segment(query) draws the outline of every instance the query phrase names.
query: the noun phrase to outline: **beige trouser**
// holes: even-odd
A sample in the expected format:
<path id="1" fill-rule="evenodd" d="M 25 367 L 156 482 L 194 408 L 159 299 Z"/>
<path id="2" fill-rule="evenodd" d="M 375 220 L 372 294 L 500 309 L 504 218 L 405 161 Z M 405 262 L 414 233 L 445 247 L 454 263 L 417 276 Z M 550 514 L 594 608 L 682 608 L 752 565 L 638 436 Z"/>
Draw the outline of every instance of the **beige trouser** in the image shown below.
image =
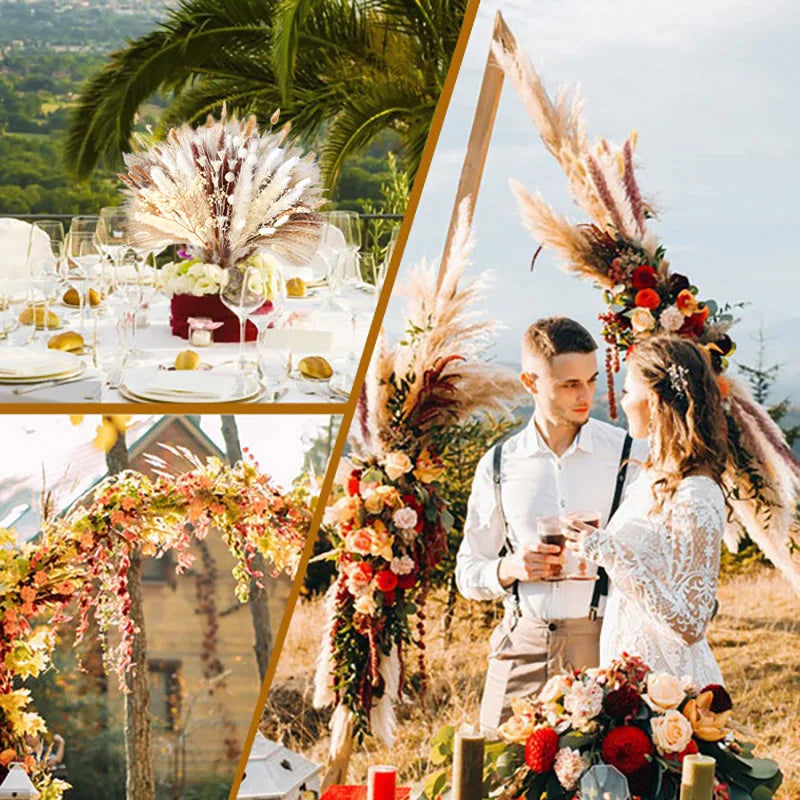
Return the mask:
<path id="1" fill-rule="evenodd" d="M 480 713 L 481 728 L 486 735 L 495 736 L 498 726 L 511 717 L 511 699 L 518 697 L 526 697 L 537 693 L 550 677 L 566 668 L 596 667 L 599 663 L 599 643 L 602 618 L 592 621 L 586 618 L 546 621 L 530 617 L 520 617 L 512 631 L 510 612 L 506 612 L 502 622 L 491 634 L 489 660 Z"/>

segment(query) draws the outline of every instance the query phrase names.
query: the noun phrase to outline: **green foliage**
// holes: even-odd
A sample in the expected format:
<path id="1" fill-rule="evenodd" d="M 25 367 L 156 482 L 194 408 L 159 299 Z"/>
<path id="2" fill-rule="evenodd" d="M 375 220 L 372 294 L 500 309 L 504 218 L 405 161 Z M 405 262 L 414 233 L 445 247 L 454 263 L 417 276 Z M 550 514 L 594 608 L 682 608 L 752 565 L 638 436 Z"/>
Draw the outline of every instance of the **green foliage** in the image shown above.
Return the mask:
<path id="1" fill-rule="evenodd" d="M 448 535 L 448 551 L 433 573 L 433 586 L 449 585 L 455 571 L 455 559 L 463 534 L 469 496 L 475 471 L 479 460 L 494 444 L 505 438 L 520 425 L 516 419 L 481 416 L 461 425 L 443 431 L 437 444 L 441 449 L 442 459 L 445 466 L 447 479 L 441 482 L 441 493 L 454 520 Z"/>
<path id="2" fill-rule="evenodd" d="M 414 177 L 463 19 L 467 0 L 210 0 L 189 0 L 169 10 L 165 18 L 154 30 L 129 42 L 127 47 L 111 54 L 103 67 L 89 80 L 73 113 L 67 147 L 68 163 L 78 176 L 88 177 L 99 161 L 118 164 L 121 152 L 127 149 L 138 109 L 157 92 L 174 94 L 163 122 L 202 121 L 209 112 L 218 112 L 224 101 L 235 114 L 254 113 L 264 121 L 279 107 L 295 133 L 317 148 L 329 188 L 336 186 L 346 162 L 387 131 L 393 131 L 402 144 L 403 169 Z"/>

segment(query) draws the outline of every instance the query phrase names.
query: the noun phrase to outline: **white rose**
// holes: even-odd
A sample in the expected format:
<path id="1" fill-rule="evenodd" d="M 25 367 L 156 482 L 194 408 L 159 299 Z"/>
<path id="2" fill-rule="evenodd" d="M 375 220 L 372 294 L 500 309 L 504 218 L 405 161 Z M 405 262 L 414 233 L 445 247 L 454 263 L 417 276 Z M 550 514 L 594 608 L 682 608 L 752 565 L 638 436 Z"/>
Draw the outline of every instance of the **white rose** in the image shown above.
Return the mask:
<path id="1" fill-rule="evenodd" d="M 405 506 L 396 510 L 393 516 L 393 521 L 396 526 L 401 529 L 413 529 L 417 525 L 418 519 L 417 513 L 412 507 Z"/>
<path id="2" fill-rule="evenodd" d="M 392 559 L 390 566 L 391 571 L 397 575 L 403 575 L 411 573 L 414 569 L 415 563 L 411 557 L 405 555 L 400 557 L 396 557 Z"/>
<path id="3" fill-rule="evenodd" d="M 685 750 L 692 738 L 693 732 L 691 723 L 683 714 L 673 709 L 667 711 L 664 715 L 652 718 L 651 723 L 653 740 L 661 754 L 672 753 L 679 753 Z"/>
<path id="4" fill-rule="evenodd" d="M 647 675 L 646 687 L 648 692 L 642 696 L 644 700 L 653 711 L 662 712 L 676 708 L 685 700 L 686 693 L 681 679 L 665 673 L 651 673 Z"/>
<path id="5" fill-rule="evenodd" d="M 674 306 L 670 306 L 661 313 L 659 317 L 659 321 L 662 328 L 669 332 L 676 332 L 683 326 L 685 319 L 681 311 Z"/>

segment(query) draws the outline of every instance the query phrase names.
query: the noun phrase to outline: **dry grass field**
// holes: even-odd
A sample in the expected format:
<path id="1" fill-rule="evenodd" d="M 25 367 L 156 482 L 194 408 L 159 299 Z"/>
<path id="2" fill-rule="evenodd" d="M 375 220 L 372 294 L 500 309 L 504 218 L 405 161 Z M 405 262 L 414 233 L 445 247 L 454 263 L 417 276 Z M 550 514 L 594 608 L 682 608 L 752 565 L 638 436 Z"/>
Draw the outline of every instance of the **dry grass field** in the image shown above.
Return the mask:
<path id="1" fill-rule="evenodd" d="M 710 640 L 736 705 L 736 721 L 746 732 L 746 737 L 760 744 L 760 752 L 775 758 L 785 771 L 785 783 L 776 797 L 782 800 L 800 800 L 800 623 L 798 598 L 774 572 L 765 570 L 731 579 L 720 588 L 720 611 L 711 631 Z M 398 706 L 399 731 L 392 751 L 374 740 L 354 749 L 349 781 L 364 782 L 369 763 L 397 763 L 403 781 L 410 784 L 431 769 L 427 761 L 428 741 L 442 725 L 477 721 L 489 632 L 493 623 L 487 604 L 459 601 L 448 641 L 443 630 L 443 597 L 435 594 L 429 602 L 428 661 L 432 684 L 423 706 L 415 697 Z M 295 611 L 262 723 L 264 733 L 319 763 L 325 763 L 328 744 L 327 723 L 329 714 L 312 709 L 313 673 L 323 616 L 322 601 L 300 602 Z"/>

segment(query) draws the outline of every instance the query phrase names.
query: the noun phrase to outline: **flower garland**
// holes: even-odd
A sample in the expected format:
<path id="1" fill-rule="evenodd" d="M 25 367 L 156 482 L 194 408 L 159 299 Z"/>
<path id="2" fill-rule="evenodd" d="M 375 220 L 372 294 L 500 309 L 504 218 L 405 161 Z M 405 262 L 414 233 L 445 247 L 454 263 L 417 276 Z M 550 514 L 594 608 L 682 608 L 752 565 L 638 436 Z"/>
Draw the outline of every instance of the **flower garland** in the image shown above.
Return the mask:
<path id="1" fill-rule="evenodd" d="M 739 742 L 731 730 L 732 699 L 720 684 L 699 688 L 690 676 L 678 677 L 652 671 L 640 658 L 625 654 L 607 667 L 563 672 L 551 677 L 536 697 L 512 701 L 513 716 L 499 728 L 503 741 L 487 748 L 487 776 L 492 792 L 501 797 L 538 797 L 544 793 L 552 800 L 572 799 L 583 775 L 595 764 L 611 764 L 627 778 L 632 795 L 660 800 L 676 800 L 679 793 L 683 758 L 697 752 L 715 757 L 716 763 L 715 800 L 771 798 L 783 780 L 776 762 L 753 757 L 753 744 Z M 452 729 L 436 737 L 437 763 L 452 755 Z M 441 769 L 427 780 L 441 793 L 447 770 Z"/>
<path id="2" fill-rule="evenodd" d="M 307 507 L 290 496 L 284 496 L 255 464 L 244 461 L 230 467 L 215 457 L 202 462 L 183 448 L 173 451 L 189 460 L 193 469 L 178 476 L 159 473 L 154 480 L 131 470 L 105 479 L 94 492 L 91 502 L 50 523 L 37 541 L 17 547 L 12 532 L 0 531 L 0 623 L 4 634 L 0 641 L 0 766 L 25 758 L 25 737 L 45 731 L 45 721 L 30 708 L 30 691 L 17 683 L 36 676 L 48 667 L 58 625 L 67 620 L 66 607 L 77 600 L 77 643 L 83 638 L 93 615 L 102 637 L 104 668 L 117 674 L 121 690 L 125 691 L 125 673 L 135 668 L 130 659 L 135 628 L 129 614 L 128 572 L 132 547 L 137 546 L 144 556 L 160 557 L 170 550 L 176 554 L 178 573 L 190 568 L 194 558 L 190 550 L 193 540 L 203 540 L 212 526 L 219 531 L 235 560 L 236 597 L 246 602 L 251 578 L 261 585 L 264 574 L 250 566 L 256 552 L 272 563 L 274 574 L 294 572 L 306 537 L 310 516 Z M 107 637 L 111 629 L 119 634 L 118 642 L 112 645 Z M 158 469 L 166 466 L 162 459 L 149 458 Z M 43 614 L 50 614 L 45 624 L 36 625 Z"/>
<path id="3" fill-rule="evenodd" d="M 334 702 L 332 752 L 346 739 L 348 726 L 359 740 L 372 733 L 391 743 L 395 726 L 394 703 L 405 687 L 409 645 L 416 648 L 420 690 L 425 691 L 425 603 L 432 571 L 447 551 L 447 536 L 454 520 L 439 491 L 448 431 L 482 412 L 509 413 L 524 396 L 517 376 L 508 369 L 486 363 L 480 358 L 495 332 L 496 323 L 476 320 L 473 305 L 481 299 L 486 286 L 486 275 L 457 287 L 469 263 L 472 241 L 465 202 L 440 283 L 433 268 L 424 262 L 412 274 L 406 338 L 392 347 L 380 342 L 369 368 L 351 438 L 354 458 L 342 466 L 326 517 L 338 575 L 328 594 L 328 617 L 316 673 L 314 705 L 319 708 Z"/>
<path id="4" fill-rule="evenodd" d="M 355 734 L 359 740 L 370 731 L 370 715 L 375 701 L 388 693 L 396 694 L 404 682 L 404 652 L 411 643 L 419 648 L 420 692 L 425 692 L 424 637 L 424 606 L 431 572 L 447 549 L 447 533 L 453 521 L 436 489 L 442 471 L 428 451 L 421 451 L 414 461 L 405 453 L 391 452 L 381 463 L 358 461 L 348 475 L 346 487 L 338 487 L 338 498 L 326 511 L 326 521 L 331 527 L 331 541 L 338 553 L 339 574 L 332 591 L 334 621 L 330 634 L 330 661 L 327 671 L 332 675 L 333 700 L 353 712 Z M 353 680 L 353 665 L 363 665 L 357 679 Z"/>
<path id="5" fill-rule="evenodd" d="M 782 570 L 800 594 L 800 561 L 793 556 L 792 528 L 794 509 L 800 489 L 800 466 L 779 427 L 752 397 L 743 383 L 723 374 L 736 347 L 728 332 L 734 322 L 731 306 L 720 307 L 714 300 L 704 299 L 688 277 L 671 271 L 663 247 L 647 225 L 656 216 L 654 204 L 643 197 L 635 175 L 634 155 L 637 143 L 635 132 L 618 148 L 604 139 L 590 145 L 579 96 L 551 99 L 529 59 L 510 40 L 493 44 L 494 55 L 510 82 L 517 88 L 545 146 L 563 169 L 573 201 L 592 219 L 590 223 L 574 224 L 516 181 L 510 181 L 525 225 L 541 245 L 557 252 L 571 272 L 593 281 L 602 291 L 607 310 L 600 315 L 607 344 L 606 365 L 611 416 L 615 417 L 614 376 L 620 369 L 620 352 L 626 357 L 641 339 L 661 333 L 689 338 L 705 349 L 716 372 L 726 414 L 729 457 L 724 483 L 733 513 L 724 541 L 735 551 L 745 531 L 772 562 Z"/>

